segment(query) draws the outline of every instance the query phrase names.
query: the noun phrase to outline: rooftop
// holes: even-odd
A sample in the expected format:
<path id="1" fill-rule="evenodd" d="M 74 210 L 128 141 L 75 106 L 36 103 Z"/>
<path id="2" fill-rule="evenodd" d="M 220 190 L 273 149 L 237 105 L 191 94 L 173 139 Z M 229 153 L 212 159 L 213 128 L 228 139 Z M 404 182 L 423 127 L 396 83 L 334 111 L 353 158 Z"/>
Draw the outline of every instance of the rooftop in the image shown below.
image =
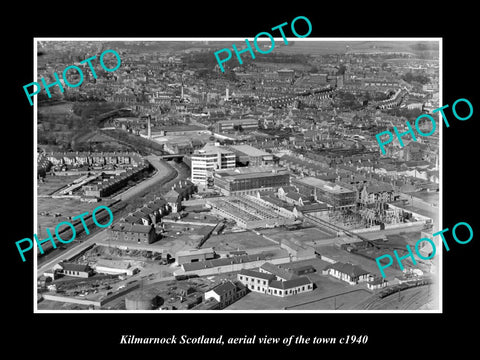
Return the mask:
<path id="1" fill-rule="evenodd" d="M 336 270 L 342 273 L 349 275 L 354 278 L 363 275 L 370 273 L 359 266 L 348 263 L 337 262 L 334 264 L 330 264 L 326 266 L 324 270 L 330 269 L 331 268 Z"/>
<path id="2" fill-rule="evenodd" d="M 324 180 L 313 177 L 303 177 L 305 178 L 301 178 L 295 179 L 299 182 L 308 185 L 323 189 L 325 191 L 332 193 L 349 193 L 353 192 L 352 190 L 348 189 L 337 184 L 332 183 Z"/>
<path id="3" fill-rule="evenodd" d="M 213 288 L 212 291 L 213 291 L 219 295 L 221 296 L 228 292 L 229 291 L 234 290 L 237 288 L 235 284 L 230 281 L 226 281 L 228 282 L 222 283 Z"/>
<path id="4" fill-rule="evenodd" d="M 212 144 L 206 144 L 202 149 L 198 150 L 195 151 L 193 155 L 214 155 L 219 153 L 224 154 L 229 154 L 234 155 L 234 153 L 230 150 L 226 149 L 225 147 L 219 146 Z"/>
<path id="5" fill-rule="evenodd" d="M 310 284 L 312 283 L 310 279 L 306 276 L 302 276 L 302 277 L 295 278 L 290 280 L 283 281 L 279 281 L 275 280 L 271 282 L 269 286 L 274 288 L 283 289 L 289 289 Z"/>
<path id="6" fill-rule="evenodd" d="M 208 254 L 213 254 L 214 252 L 213 248 L 204 248 L 202 249 L 190 249 L 179 251 L 176 253 L 176 257 L 183 256 L 195 255 Z"/>
<path id="7" fill-rule="evenodd" d="M 269 153 L 246 144 L 244 145 L 233 145 L 229 146 L 230 148 L 231 149 L 235 151 L 240 152 L 248 156 L 256 157 L 265 156 L 271 156 L 273 155 Z"/>
<path id="8" fill-rule="evenodd" d="M 245 269 L 242 269 L 239 273 L 239 275 L 243 275 L 258 278 L 269 281 L 275 279 L 275 275 L 271 274 L 264 273 L 257 271 Z"/>
<path id="9" fill-rule="evenodd" d="M 265 271 L 276 276 L 284 280 L 290 280 L 296 277 L 295 275 L 291 273 L 287 270 L 268 262 L 264 263 L 260 268 Z"/>
<path id="10" fill-rule="evenodd" d="M 87 272 L 91 270 L 90 266 L 86 265 L 71 263 L 66 262 L 62 262 L 58 264 L 63 267 L 62 268 L 63 270 L 76 271 L 80 271 Z"/>
<path id="11" fill-rule="evenodd" d="M 266 254 L 256 254 L 254 255 L 247 255 L 224 258 L 188 263 L 183 264 L 182 266 L 185 272 L 193 271 L 210 268 L 221 266 L 225 266 L 261 260 L 266 259 Z"/>

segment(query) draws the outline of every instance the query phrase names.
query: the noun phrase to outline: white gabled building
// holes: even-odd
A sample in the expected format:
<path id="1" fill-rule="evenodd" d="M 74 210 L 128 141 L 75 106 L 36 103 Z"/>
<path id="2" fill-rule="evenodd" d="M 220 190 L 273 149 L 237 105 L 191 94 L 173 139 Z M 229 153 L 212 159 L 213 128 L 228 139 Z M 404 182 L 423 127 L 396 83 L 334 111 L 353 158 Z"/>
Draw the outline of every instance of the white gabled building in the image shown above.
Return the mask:
<path id="1" fill-rule="evenodd" d="M 344 281 L 352 285 L 357 284 L 361 282 L 366 282 L 373 279 L 373 275 L 359 266 L 348 263 L 336 262 L 337 263 L 327 265 L 322 272 L 325 275 L 329 275 Z"/>
<path id="2" fill-rule="evenodd" d="M 313 283 L 307 276 L 294 277 L 289 280 L 282 281 L 280 280 L 276 280 L 276 276 L 270 273 L 242 269 L 237 276 L 237 279 L 250 290 L 260 293 L 282 297 L 288 296 L 311 291 L 313 290 Z"/>

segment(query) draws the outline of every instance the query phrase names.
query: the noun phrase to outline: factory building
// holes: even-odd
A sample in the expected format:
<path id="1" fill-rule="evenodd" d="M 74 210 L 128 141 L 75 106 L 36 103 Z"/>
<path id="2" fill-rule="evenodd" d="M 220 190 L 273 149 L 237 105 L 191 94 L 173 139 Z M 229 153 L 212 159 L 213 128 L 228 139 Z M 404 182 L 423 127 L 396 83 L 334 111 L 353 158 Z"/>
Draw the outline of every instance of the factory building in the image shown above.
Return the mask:
<path id="1" fill-rule="evenodd" d="M 323 202 L 336 209 L 348 208 L 356 206 L 356 200 L 357 196 L 355 191 L 346 188 L 337 184 L 313 177 L 304 177 L 304 178 L 291 179 L 292 184 L 299 190 L 299 192 L 308 199 Z"/>
<path id="2" fill-rule="evenodd" d="M 213 178 L 214 182 L 214 186 L 218 188 L 225 196 L 238 195 L 243 195 L 248 194 L 253 195 L 260 191 L 276 190 L 290 184 L 290 175 L 288 171 L 280 167 L 272 166 L 258 166 L 256 167 L 248 167 L 217 171 Z"/>
<path id="3" fill-rule="evenodd" d="M 349 263 L 335 262 L 337 263 L 327 265 L 321 272 L 325 275 L 329 275 L 344 281 L 352 285 L 373 280 L 373 276 L 367 271 L 360 267 L 360 266 Z"/>
<path id="4" fill-rule="evenodd" d="M 201 149 L 194 152 L 191 156 L 191 179 L 193 183 L 200 184 L 205 186 L 209 185 L 213 185 L 212 177 L 216 170 L 235 168 L 236 164 L 236 157 L 235 153 L 220 146 L 208 144 Z"/>
<path id="5" fill-rule="evenodd" d="M 256 148 L 251 145 L 244 144 L 240 145 L 231 145 L 227 148 L 232 151 L 236 154 L 236 162 L 248 166 L 252 166 L 273 165 L 276 159 L 274 155 L 265 151 Z"/>
<path id="6" fill-rule="evenodd" d="M 163 304 L 163 300 L 157 293 L 153 288 L 148 290 L 137 290 L 132 292 L 126 296 L 125 301 L 125 306 L 126 310 L 153 310 L 157 308 Z"/>

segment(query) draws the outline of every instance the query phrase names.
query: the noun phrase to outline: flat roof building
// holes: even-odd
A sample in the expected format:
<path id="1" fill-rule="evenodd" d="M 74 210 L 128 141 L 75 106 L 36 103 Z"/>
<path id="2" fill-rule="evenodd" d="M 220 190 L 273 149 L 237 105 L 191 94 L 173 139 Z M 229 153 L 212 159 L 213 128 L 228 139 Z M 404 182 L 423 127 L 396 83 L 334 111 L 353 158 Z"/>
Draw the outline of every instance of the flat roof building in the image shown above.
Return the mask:
<path id="1" fill-rule="evenodd" d="M 120 241 L 140 243 L 149 244 L 153 243 L 156 239 L 156 235 L 155 228 L 150 225 L 145 225 L 126 223 L 116 223 L 110 227 L 109 231 L 110 235 L 114 241 Z"/>
<path id="2" fill-rule="evenodd" d="M 313 198 L 313 200 L 320 201 L 326 203 L 330 206 L 336 208 L 354 207 L 356 203 L 356 192 L 354 191 L 334 183 L 313 177 L 306 177 L 302 178 L 291 179 L 292 184 L 298 188 L 299 192 L 308 197 Z"/>
<path id="3" fill-rule="evenodd" d="M 213 213 L 225 218 L 234 220 L 238 226 L 249 229 L 272 227 L 295 224 L 297 221 L 292 213 L 287 210 L 269 203 L 250 195 L 243 195 L 239 196 L 231 196 L 215 199 L 208 199 L 207 203 L 212 209 Z"/>
<path id="4" fill-rule="evenodd" d="M 231 304 L 245 295 L 247 291 L 245 286 L 241 282 L 229 280 L 216 286 L 212 289 L 206 292 L 205 293 L 205 300 L 212 298 L 216 300 L 219 304 L 219 308 L 222 309 Z"/>
<path id="5" fill-rule="evenodd" d="M 223 194 L 228 196 L 233 195 L 243 195 L 248 194 L 252 195 L 259 191 L 277 190 L 278 188 L 290 185 L 290 174 L 286 169 L 274 166 L 257 166 L 253 167 L 238 168 L 229 170 L 217 171 L 213 178 L 214 182 L 214 186 L 218 187 Z"/>

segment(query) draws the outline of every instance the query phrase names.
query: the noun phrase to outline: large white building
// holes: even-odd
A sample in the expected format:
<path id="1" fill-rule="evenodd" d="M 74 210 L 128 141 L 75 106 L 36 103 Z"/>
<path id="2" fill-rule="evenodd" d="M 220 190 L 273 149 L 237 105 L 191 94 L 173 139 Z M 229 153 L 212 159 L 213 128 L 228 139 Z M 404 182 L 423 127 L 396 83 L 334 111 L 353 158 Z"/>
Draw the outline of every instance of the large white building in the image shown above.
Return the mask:
<path id="1" fill-rule="evenodd" d="M 313 283 L 307 276 L 294 276 L 287 280 L 277 276 L 278 271 L 274 271 L 276 274 L 272 274 L 270 268 L 263 267 L 262 272 L 253 270 L 243 269 L 237 274 L 237 279 L 250 290 L 256 292 L 280 297 L 284 297 L 306 292 L 313 291 Z"/>
<path id="2" fill-rule="evenodd" d="M 215 170 L 224 169 L 235 168 L 236 161 L 236 157 L 235 153 L 222 147 L 217 145 L 207 144 L 201 149 L 194 152 L 191 157 L 191 179 L 193 183 L 205 185 L 209 185 L 209 178 L 213 183 L 213 179 L 212 177 Z"/>
<path id="3" fill-rule="evenodd" d="M 247 291 L 246 287 L 240 282 L 235 281 L 227 281 L 216 286 L 212 289 L 206 292 L 205 293 L 205 301 L 211 298 L 215 299 L 219 304 L 218 308 L 222 309 L 231 304 L 245 295 Z"/>

